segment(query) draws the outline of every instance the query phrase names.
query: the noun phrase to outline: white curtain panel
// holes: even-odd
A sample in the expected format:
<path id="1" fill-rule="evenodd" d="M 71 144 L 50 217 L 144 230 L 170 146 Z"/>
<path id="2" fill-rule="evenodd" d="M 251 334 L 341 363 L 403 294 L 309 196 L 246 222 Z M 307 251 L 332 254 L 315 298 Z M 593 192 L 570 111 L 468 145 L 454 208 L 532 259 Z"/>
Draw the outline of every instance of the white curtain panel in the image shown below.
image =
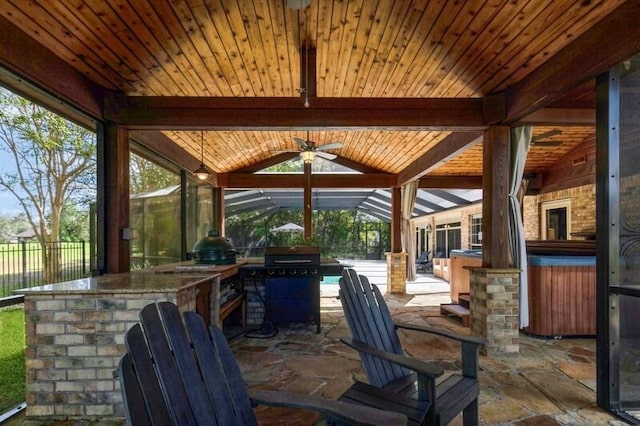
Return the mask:
<path id="1" fill-rule="evenodd" d="M 401 189 L 401 209 L 402 219 L 401 226 L 402 228 L 401 239 L 403 251 L 407 254 L 407 269 L 406 273 L 408 281 L 415 281 L 417 277 L 416 272 L 416 257 L 415 236 L 411 224 L 411 219 L 418 188 L 418 181 L 414 181 L 404 185 Z"/>
<path id="2" fill-rule="evenodd" d="M 510 142 L 511 151 L 510 162 L 509 220 L 509 236 L 511 259 L 512 267 L 521 269 L 520 280 L 520 327 L 523 328 L 529 326 L 528 291 L 527 258 L 523 221 L 518 193 L 521 186 L 527 156 L 531 141 L 532 131 L 532 126 L 524 126 L 511 129 Z"/>

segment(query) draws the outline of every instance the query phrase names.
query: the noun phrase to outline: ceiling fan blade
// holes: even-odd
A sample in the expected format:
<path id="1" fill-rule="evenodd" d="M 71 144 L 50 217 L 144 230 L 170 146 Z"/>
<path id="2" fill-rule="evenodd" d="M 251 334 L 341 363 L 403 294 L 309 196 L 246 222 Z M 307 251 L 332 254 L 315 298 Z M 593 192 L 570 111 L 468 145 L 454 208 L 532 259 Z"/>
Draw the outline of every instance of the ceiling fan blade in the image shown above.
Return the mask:
<path id="1" fill-rule="evenodd" d="M 562 131 L 558 129 L 555 129 L 548 131 L 540 134 L 531 138 L 532 142 L 536 142 L 542 139 L 544 139 L 561 134 L 563 132 Z"/>
<path id="2" fill-rule="evenodd" d="M 303 140 L 304 139 L 294 137 L 293 139 L 299 146 L 302 150 L 307 149 L 308 147 L 307 141 Z"/>
<path id="3" fill-rule="evenodd" d="M 548 147 L 554 146 L 558 146 L 562 144 L 562 142 L 560 141 L 533 141 L 532 139 L 532 145 L 535 146 L 550 146 Z"/>
<path id="4" fill-rule="evenodd" d="M 327 160 L 333 160 L 338 156 L 334 154 L 321 151 L 315 151 L 315 153 L 317 156 Z"/>
<path id="5" fill-rule="evenodd" d="M 331 143 L 319 146 L 315 149 L 320 150 L 328 150 L 340 148 L 343 146 L 342 143 L 338 142 L 333 142 L 335 143 Z"/>

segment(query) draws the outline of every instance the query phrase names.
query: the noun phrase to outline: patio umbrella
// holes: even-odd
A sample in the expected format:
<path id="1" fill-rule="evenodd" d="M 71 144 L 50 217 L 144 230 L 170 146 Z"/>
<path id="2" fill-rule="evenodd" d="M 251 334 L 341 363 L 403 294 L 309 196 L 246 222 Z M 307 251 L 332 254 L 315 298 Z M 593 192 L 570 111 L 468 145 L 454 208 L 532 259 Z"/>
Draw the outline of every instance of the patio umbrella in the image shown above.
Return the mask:
<path id="1" fill-rule="evenodd" d="M 294 223 L 287 223 L 285 224 L 271 229 L 271 232 L 291 233 L 298 232 L 303 232 L 304 228 L 301 226 Z"/>

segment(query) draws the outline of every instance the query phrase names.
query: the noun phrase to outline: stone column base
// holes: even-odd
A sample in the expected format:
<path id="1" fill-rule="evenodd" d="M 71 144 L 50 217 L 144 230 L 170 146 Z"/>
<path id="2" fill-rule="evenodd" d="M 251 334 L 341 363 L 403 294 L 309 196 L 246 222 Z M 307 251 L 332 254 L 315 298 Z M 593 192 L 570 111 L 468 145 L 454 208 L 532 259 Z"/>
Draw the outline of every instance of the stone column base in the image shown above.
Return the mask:
<path id="1" fill-rule="evenodd" d="M 519 291 L 520 269 L 494 269 L 475 267 L 468 267 L 470 274 L 470 300 L 471 322 L 471 335 L 485 339 L 486 345 L 482 352 L 489 356 L 515 355 L 519 353 Z"/>
<path id="2" fill-rule="evenodd" d="M 407 277 L 406 275 L 407 253 L 403 252 L 399 253 L 390 253 L 386 253 L 387 259 L 387 291 L 393 294 L 406 294 L 406 281 Z"/>

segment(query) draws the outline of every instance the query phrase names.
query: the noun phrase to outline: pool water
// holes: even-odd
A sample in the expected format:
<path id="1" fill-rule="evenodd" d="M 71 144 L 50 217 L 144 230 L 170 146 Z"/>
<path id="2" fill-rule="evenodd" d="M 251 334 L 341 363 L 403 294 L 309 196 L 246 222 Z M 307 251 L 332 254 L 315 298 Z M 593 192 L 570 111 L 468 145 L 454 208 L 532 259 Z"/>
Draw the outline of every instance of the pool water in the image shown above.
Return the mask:
<path id="1" fill-rule="evenodd" d="M 320 284 L 338 284 L 339 282 L 340 276 L 324 276 Z"/>

